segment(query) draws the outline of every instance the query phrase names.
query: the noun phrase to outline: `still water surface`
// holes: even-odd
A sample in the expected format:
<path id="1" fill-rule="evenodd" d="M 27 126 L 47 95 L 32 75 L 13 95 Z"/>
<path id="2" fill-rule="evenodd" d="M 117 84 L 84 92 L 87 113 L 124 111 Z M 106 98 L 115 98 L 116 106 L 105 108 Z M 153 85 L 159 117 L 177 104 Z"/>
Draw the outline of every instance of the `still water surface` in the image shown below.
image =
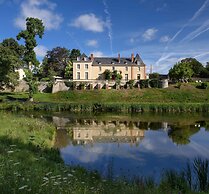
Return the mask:
<path id="1" fill-rule="evenodd" d="M 55 142 L 55 147 L 59 148 L 61 156 L 65 163 L 71 165 L 78 165 L 84 167 L 89 170 L 97 170 L 103 177 L 131 179 L 140 176 L 152 176 L 157 181 L 165 169 L 172 169 L 181 170 L 185 167 L 187 162 L 192 160 L 197 157 L 205 158 L 209 159 L 209 115 L 187 114 L 172 115 L 154 114 L 124 115 L 78 115 L 66 114 L 62 115 L 56 114 L 48 118 L 56 125 L 57 131 Z"/>

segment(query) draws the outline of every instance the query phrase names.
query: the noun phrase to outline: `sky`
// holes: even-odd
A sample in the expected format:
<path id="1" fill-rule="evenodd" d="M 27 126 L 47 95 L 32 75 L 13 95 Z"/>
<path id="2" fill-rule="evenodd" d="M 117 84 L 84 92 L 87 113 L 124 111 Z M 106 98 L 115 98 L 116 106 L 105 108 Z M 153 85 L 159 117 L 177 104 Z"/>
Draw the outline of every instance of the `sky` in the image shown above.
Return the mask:
<path id="1" fill-rule="evenodd" d="M 194 57 L 205 65 L 209 60 L 209 0 L 0 0 L 0 42 L 7 38 L 15 38 L 18 33 L 25 28 L 25 19 L 28 17 L 35 17 L 43 20 L 45 27 L 45 32 L 42 39 L 37 39 L 38 45 L 35 49 L 38 58 L 41 62 L 47 51 L 59 46 L 71 49 L 75 48 L 89 56 L 92 52 L 96 56 L 100 56 L 117 57 L 118 53 L 123 57 L 130 57 L 132 53 L 139 53 L 142 59 L 147 66 L 147 71 L 149 74 L 151 65 L 153 72 L 166 73 L 177 62 L 186 57 Z M 25 44 L 21 40 L 20 44 Z"/>

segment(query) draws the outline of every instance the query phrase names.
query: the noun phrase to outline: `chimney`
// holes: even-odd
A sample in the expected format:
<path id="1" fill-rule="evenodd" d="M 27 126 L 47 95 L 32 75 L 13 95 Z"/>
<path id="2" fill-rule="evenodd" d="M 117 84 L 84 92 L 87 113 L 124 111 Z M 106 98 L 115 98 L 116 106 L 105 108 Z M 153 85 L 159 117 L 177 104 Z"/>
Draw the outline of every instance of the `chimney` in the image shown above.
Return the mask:
<path id="1" fill-rule="evenodd" d="M 94 55 L 92 53 L 90 57 L 91 59 L 92 62 L 94 59 Z"/>
<path id="2" fill-rule="evenodd" d="M 118 63 L 120 63 L 120 54 L 118 54 Z"/>
<path id="3" fill-rule="evenodd" d="M 131 56 L 131 61 L 133 64 L 134 60 L 134 53 L 132 53 Z"/>

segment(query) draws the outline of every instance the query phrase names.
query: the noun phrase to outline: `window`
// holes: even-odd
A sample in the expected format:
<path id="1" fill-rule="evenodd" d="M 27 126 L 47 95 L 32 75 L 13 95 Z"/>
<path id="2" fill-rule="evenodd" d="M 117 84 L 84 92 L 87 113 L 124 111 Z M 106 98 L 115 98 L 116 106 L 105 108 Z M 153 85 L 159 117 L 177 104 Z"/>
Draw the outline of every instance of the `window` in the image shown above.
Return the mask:
<path id="1" fill-rule="evenodd" d="M 128 78 L 128 74 L 125 74 L 125 79 L 127 82 Z"/>
<path id="2" fill-rule="evenodd" d="M 88 80 L 88 72 L 85 72 L 85 79 Z"/>
<path id="3" fill-rule="evenodd" d="M 80 64 L 77 64 L 77 69 L 80 69 Z"/>
<path id="4" fill-rule="evenodd" d="M 140 80 L 140 74 L 137 74 L 137 80 Z"/>
<path id="5" fill-rule="evenodd" d="M 115 69 L 114 65 L 112 68 L 113 72 Z"/>
<path id="6" fill-rule="evenodd" d="M 126 71 L 128 71 L 128 66 L 126 66 Z"/>
<path id="7" fill-rule="evenodd" d="M 85 64 L 85 69 L 88 69 L 88 64 Z"/>
<path id="8" fill-rule="evenodd" d="M 77 72 L 77 80 L 80 80 L 80 72 Z"/>
<path id="9" fill-rule="evenodd" d="M 98 79 L 101 80 L 102 78 L 102 76 L 101 78 L 102 74 L 98 74 Z"/>
<path id="10" fill-rule="evenodd" d="M 102 71 L 102 67 L 100 65 L 99 67 L 99 71 Z"/>

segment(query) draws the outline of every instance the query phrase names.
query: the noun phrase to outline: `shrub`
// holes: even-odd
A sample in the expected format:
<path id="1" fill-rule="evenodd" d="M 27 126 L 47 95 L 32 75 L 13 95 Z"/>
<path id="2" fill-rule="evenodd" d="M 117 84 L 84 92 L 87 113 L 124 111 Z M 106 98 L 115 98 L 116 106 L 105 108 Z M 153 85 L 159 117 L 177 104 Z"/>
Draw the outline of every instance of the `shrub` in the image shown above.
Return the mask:
<path id="1" fill-rule="evenodd" d="M 149 80 L 148 79 L 146 80 L 140 80 L 139 84 L 140 82 L 140 87 L 141 89 L 146 88 L 150 87 L 149 86 Z"/>
<path id="2" fill-rule="evenodd" d="M 158 88 L 159 86 L 159 80 L 157 79 L 153 79 L 149 81 L 149 84 L 151 88 Z"/>

